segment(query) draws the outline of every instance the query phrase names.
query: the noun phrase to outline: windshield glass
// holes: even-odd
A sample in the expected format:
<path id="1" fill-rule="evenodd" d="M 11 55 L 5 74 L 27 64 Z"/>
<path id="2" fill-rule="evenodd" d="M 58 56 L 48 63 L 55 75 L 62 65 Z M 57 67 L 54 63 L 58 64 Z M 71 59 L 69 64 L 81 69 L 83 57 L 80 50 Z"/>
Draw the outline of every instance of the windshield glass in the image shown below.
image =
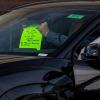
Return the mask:
<path id="1" fill-rule="evenodd" d="M 41 53 L 48 54 L 53 53 L 61 47 L 67 39 L 69 39 L 74 33 L 80 29 L 85 22 L 91 18 L 91 13 L 83 11 L 72 10 L 60 9 L 53 9 L 51 10 L 46 10 L 39 12 L 33 13 L 35 12 L 24 12 L 19 14 L 11 13 L 6 14 L 0 17 L 0 18 L 2 21 L 0 25 L 1 29 L 0 30 L 0 53 L 30 53 L 34 55 L 37 54 Z"/>

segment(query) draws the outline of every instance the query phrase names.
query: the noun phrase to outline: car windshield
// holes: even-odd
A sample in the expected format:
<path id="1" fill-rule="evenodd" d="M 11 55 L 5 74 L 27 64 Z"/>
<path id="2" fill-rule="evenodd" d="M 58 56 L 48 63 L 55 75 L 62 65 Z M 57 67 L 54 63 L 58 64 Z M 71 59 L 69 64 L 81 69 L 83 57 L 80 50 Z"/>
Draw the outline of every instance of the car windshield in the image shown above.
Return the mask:
<path id="1" fill-rule="evenodd" d="M 30 11 L 25 11 L 21 13 L 21 12 L 19 13 L 15 11 L 8 13 L 4 15 L 0 16 L 1 23 L 0 24 L 0 51 L 1 55 L 3 53 L 30 53 L 34 55 L 37 54 L 41 53 L 46 54 L 55 53 L 64 43 L 67 40 L 77 31 L 82 27 L 82 25 L 92 17 L 92 13 L 87 12 L 83 11 L 72 10 L 68 10 L 64 8 L 65 9 L 54 9 L 39 11 L 34 12 Z M 46 22 L 49 31 L 47 31 L 46 36 L 43 34 L 46 34 L 39 30 L 41 25 L 42 23 Z"/>

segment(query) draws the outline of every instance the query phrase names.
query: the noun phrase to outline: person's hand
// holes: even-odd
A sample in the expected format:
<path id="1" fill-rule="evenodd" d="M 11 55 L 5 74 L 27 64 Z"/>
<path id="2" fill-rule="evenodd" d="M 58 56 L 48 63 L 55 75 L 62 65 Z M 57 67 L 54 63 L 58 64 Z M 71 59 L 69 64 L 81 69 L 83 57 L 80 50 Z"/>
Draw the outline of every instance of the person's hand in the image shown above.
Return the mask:
<path id="1" fill-rule="evenodd" d="M 49 31 L 48 23 L 47 22 L 43 22 L 45 23 L 42 23 L 39 27 L 40 30 L 45 37 L 46 37 Z"/>

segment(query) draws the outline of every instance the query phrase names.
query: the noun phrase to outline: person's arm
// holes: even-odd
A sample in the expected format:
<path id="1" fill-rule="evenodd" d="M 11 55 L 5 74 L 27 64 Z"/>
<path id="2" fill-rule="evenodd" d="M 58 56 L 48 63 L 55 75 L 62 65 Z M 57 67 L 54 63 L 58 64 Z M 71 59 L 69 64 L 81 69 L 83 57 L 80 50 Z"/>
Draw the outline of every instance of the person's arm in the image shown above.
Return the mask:
<path id="1" fill-rule="evenodd" d="M 62 45 L 66 40 L 67 38 L 68 37 L 59 33 L 54 33 L 56 32 L 49 31 L 46 37 L 45 37 L 47 42 L 50 43 L 54 44 L 54 45 L 59 46 Z"/>
<path id="2" fill-rule="evenodd" d="M 59 46 L 63 44 L 67 38 L 68 37 L 62 34 L 53 32 L 49 30 L 48 24 L 49 23 L 45 22 L 41 24 L 39 28 L 42 33 L 42 34 L 45 38 L 48 43 L 51 43 L 57 46 Z"/>

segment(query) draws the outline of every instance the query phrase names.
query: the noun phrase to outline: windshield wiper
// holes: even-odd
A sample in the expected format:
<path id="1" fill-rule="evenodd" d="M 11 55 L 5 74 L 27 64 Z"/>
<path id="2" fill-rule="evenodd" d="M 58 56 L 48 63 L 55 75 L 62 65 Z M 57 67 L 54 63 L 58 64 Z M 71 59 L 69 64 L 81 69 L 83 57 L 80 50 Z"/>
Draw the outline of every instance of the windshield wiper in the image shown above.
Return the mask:
<path id="1" fill-rule="evenodd" d="M 5 54 L 0 54 L 0 64 L 9 63 L 19 61 L 28 60 L 39 59 L 41 57 L 35 56 L 29 56 L 19 55 L 15 55 L 11 54 L 13 55 Z"/>

